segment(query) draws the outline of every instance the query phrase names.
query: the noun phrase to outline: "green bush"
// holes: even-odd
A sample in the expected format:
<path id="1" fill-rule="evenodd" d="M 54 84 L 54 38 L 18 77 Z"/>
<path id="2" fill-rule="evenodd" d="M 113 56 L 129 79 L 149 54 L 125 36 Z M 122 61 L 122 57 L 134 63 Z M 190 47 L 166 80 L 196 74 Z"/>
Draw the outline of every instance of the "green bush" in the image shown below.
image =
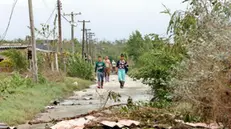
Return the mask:
<path id="1" fill-rule="evenodd" d="M 168 39 L 166 39 L 162 38 L 157 35 L 153 34 L 150 34 L 148 38 L 147 35 L 143 42 L 144 42 L 145 45 L 145 42 L 152 46 L 149 50 L 143 51 L 141 55 L 141 52 L 135 61 L 135 65 L 131 71 L 130 70 L 129 75 L 134 78 L 141 79 L 142 79 L 144 83 L 150 85 L 154 96 L 153 101 L 156 100 L 160 101 L 164 100 L 171 101 L 172 96 L 171 95 L 172 92 L 169 83 L 173 75 L 171 74 L 171 70 L 174 65 L 182 59 L 182 56 L 184 52 L 179 46 L 171 45 L 169 43 Z M 127 52 L 130 56 L 132 53 Z M 138 48 L 141 49 L 143 48 Z M 134 50 L 133 53 L 135 52 Z"/>
<path id="2" fill-rule="evenodd" d="M 3 55 L 10 59 L 13 65 L 13 68 L 18 71 L 23 71 L 27 70 L 28 66 L 28 62 L 26 56 L 26 54 L 24 54 L 21 52 L 17 50 L 11 49 L 13 50 L 9 50 L 1 52 L 1 55 Z"/>
<path id="3" fill-rule="evenodd" d="M 169 82 L 171 78 L 171 74 L 170 71 L 172 66 L 178 61 L 178 57 L 175 56 L 170 52 L 159 50 L 153 50 L 150 52 L 148 52 L 139 58 L 137 66 L 130 75 L 135 78 L 140 79 L 142 78 L 144 83 L 145 83 L 151 86 L 153 93 L 154 97 L 156 98 L 155 100 L 165 99 L 167 100 L 171 100 L 169 96 L 170 96 L 170 89 L 167 87 L 169 86 L 168 83 Z"/>
<path id="4" fill-rule="evenodd" d="M 92 64 L 89 63 L 83 60 L 82 59 L 79 55 L 71 55 L 67 60 L 67 74 L 72 77 L 77 77 L 85 79 L 93 79 L 93 68 Z"/>
<path id="5" fill-rule="evenodd" d="M 0 96 L 3 96 L 7 94 L 11 94 L 15 93 L 16 89 L 22 87 L 32 87 L 34 85 L 31 79 L 29 78 L 23 78 L 19 73 L 15 73 L 10 77 L 6 78 L 2 80 L 0 80 Z"/>

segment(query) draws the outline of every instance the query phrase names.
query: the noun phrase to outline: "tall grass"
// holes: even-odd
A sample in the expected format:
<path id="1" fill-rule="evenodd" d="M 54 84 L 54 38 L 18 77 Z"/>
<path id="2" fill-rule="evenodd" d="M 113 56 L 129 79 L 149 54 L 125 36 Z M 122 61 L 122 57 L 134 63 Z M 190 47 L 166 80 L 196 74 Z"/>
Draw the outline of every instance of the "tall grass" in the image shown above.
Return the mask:
<path id="1" fill-rule="evenodd" d="M 50 101 L 55 99 L 64 97 L 71 94 L 74 90 L 80 90 L 88 87 L 91 83 L 90 81 L 80 79 L 76 78 L 65 78 L 64 82 L 55 83 L 45 82 L 38 84 L 34 84 L 30 79 L 24 78 L 18 74 L 16 74 L 11 77 L 5 78 L 2 80 L 0 80 L 0 89 L 5 91 L 4 92 L 0 92 L 0 121 L 6 123 L 10 125 L 24 124 L 25 122 L 34 118 L 34 116 L 44 110 L 44 107 L 50 103 Z M 77 86 L 72 83 L 76 82 L 80 85 Z"/>
<path id="2" fill-rule="evenodd" d="M 93 68 L 92 64 L 89 63 L 81 59 L 82 58 L 78 55 L 73 55 L 69 57 L 67 63 L 67 74 L 72 77 L 77 77 L 89 80 L 93 79 Z"/>

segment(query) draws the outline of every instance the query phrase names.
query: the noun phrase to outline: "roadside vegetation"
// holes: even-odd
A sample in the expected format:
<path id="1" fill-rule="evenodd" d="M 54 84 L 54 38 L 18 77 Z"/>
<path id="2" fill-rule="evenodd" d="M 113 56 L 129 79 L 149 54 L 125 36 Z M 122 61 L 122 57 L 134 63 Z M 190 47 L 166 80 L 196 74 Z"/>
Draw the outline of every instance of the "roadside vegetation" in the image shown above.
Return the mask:
<path id="1" fill-rule="evenodd" d="M 116 61 L 121 53 L 125 53 L 126 57 L 129 61 L 130 65 L 128 75 L 135 79 L 142 79 L 143 82 L 151 87 L 153 97 L 150 102 L 143 102 L 133 103 L 131 99 L 127 105 L 116 109 L 109 115 L 115 118 L 126 118 L 141 121 L 144 128 L 154 128 L 153 125 L 165 124 L 166 128 L 170 127 L 183 128 L 181 123 L 175 120 L 182 120 L 186 122 L 220 123 L 225 128 L 231 128 L 231 100 L 231 91 L 230 87 L 231 81 L 231 64 L 231 46 L 230 42 L 231 36 L 231 21 L 231 2 L 219 0 L 183 0 L 188 4 L 188 8 L 184 11 L 178 10 L 172 13 L 166 6 L 162 14 L 170 16 L 169 26 L 166 32 L 171 36 L 163 37 L 154 33 L 143 35 L 138 31 L 133 32 L 127 40 L 115 41 L 116 42 L 102 41 L 98 42 L 96 46 L 95 56 L 100 55 L 104 56 L 107 55 Z M 35 114 L 43 110 L 45 105 L 49 104 L 50 101 L 56 98 L 63 97 L 75 90 L 79 90 L 88 86 L 92 82 L 81 79 L 89 80 L 93 79 L 93 66 L 82 60 L 78 54 L 74 55 L 68 55 L 67 68 L 67 77 L 57 73 L 45 72 L 47 67 L 42 67 L 47 63 L 43 61 L 44 55 L 39 56 L 40 64 L 40 70 L 39 84 L 34 84 L 31 80 L 29 75 L 21 72 L 27 64 L 21 65 L 23 62 L 18 65 L 18 61 L 22 61 L 22 56 L 17 56 L 17 51 L 11 54 L 3 54 L 9 58 L 5 65 L 0 63 L 1 66 L 10 66 L 16 72 L 10 75 L 6 74 L 0 76 L 0 88 L 1 92 L 0 97 L 0 110 L 4 112 L 0 114 L 0 121 L 12 124 L 17 124 L 22 123 L 29 119 L 33 118 Z M 76 80 L 80 84 L 77 86 L 73 84 Z"/>
<path id="2" fill-rule="evenodd" d="M 231 5 L 230 1 L 225 1 L 213 0 L 209 1 L 199 0 L 185 0 L 184 2 L 188 3 L 188 8 L 184 11 L 178 11 L 172 12 L 166 7 L 163 13 L 171 17 L 167 31 L 170 37 L 162 37 L 156 34 L 142 35 L 139 31 L 135 31 L 129 38 L 126 43 L 126 51 L 130 59 L 134 60 L 134 64 L 129 72 L 130 76 L 137 79 L 142 79 L 144 83 L 148 84 L 151 88 L 153 92 L 153 98 L 151 102 L 147 104 L 141 104 L 138 108 L 136 103 L 133 107 L 122 108 L 119 112 L 115 113 L 120 117 L 133 118 L 144 122 L 144 125 L 168 124 L 168 127 L 172 126 L 177 123 L 172 121 L 179 119 L 188 122 L 221 123 L 222 127 L 231 128 L 230 122 L 231 124 L 230 106 L 231 108 L 230 97 L 231 92 L 230 85 L 230 49 L 230 19 Z M 169 115 L 163 115 L 165 114 L 171 114 L 171 119 L 167 119 Z M 162 116 L 161 119 L 157 119 L 156 116 Z"/>
<path id="3" fill-rule="evenodd" d="M 93 82 L 91 81 L 93 77 L 93 66 L 84 61 L 78 56 L 73 56 L 76 58 L 71 58 L 71 54 L 69 57 L 68 63 L 72 63 L 67 67 L 68 72 L 66 76 L 61 70 L 60 72 L 52 71 L 49 64 L 51 59 L 47 60 L 47 56 L 42 53 L 38 53 L 39 80 L 38 84 L 33 82 L 31 73 L 29 69 L 29 62 L 26 57 L 27 56 L 24 51 L 14 50 L 8 50 L 1 53 L 6 59 L 0 63 L 0 67 L 6 69 L 6 72 L 0 72 L 0 111 L 1 109 L 0 117 L 0 121 L 6 123 L 10 125 L 14 125 L 23 124 L 32 119 L 39 113 L 45 110 L 45 106 L 52 104 L 53 101 L 67 97 L 71 95 L 75 91 L 84 89 L 89 87 Z M 81 69 L 75 69 L 71 66 L 74 65 L 81 66 Z M 75 63 L 76 60 L 80 62 Z M 85 73 L 82 71 L 86 71 Z"/>

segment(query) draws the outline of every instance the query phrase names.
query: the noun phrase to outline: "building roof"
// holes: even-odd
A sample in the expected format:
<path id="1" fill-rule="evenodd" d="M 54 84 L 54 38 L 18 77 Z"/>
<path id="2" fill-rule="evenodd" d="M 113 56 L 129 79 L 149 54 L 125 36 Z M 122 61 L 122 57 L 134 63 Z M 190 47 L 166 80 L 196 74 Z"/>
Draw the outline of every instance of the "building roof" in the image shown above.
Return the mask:
<path id="1" fill-rule="evenodd" d="M 0 50 L 13 49 L 24 49 L 28 48 L 28 45 L 20 45 L 18 46 L 14 45 L 12 46 L 0 46 Z"/>

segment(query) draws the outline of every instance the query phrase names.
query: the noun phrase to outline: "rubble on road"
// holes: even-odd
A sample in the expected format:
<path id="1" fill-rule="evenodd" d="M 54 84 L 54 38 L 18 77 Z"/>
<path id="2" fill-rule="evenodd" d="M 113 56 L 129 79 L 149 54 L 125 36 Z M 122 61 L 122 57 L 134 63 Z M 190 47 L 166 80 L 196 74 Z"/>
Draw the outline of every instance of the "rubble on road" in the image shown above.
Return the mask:
<path id="1" fill-rule="evenodd" d="M 83 100 L 92 100 L 94 98 L 90 97 L 84 97 Z"/>
<path id="2" fill-rule="evenodd" d="M 104 121 L 101 122 L 102 125 L 112 128 L 117 127 L 121 128 L 126 127 L 136 126 L 140 125 L 140 122 L 131 120 L 119 120 L 118 122 Z"/>
<path id="3" fill-rule="evenodd" d="M 134 126 L 138 126 L 140 123 L 141 122 L 130 120 L 120 120 L 117 122 L 104 120 L 100 120 L 93 116 L 87 116 L 85 117 L 84 117 L 72 120 L 64 121 L 60 122 L 50 128 L 53 129 L 84 129 L 86 124 L 91 124 L 88 122 L 94 121 L 96 123 L 100 123 L 100 127 L 101 126 L 112 128 L 116 128 L 114 127 L 121 128 Z"/>
<path id="4" fill-rule="evenodd" d="M 45 109 L 54 109 L 56 107 L 54 106 L 46 106 Z"/>
<path id="5" fill-rule="evenodd" d="M 0 129 L 7 129 L 8 126 L 4 123 L 0 123 Z"/>
<path id="6" fill-rule="evenodd" d="M 82 129 L 86 126 L 83 125 L 87 124 L 90 120 L 92 120 L 96 118 L 92 116 L 87 116 L 87 117 L 75 119 L 74 120 L 64 121 L 60 122 L 55 125 L 50 128 L 52 129 Z"/>
<path id="7" fill-rule="evenodd" d="M 221 126 L 222 124 L 219 125 L 215 123 L 208 124 L 204 123 L 191 123 L 185 122 L 181 120 L 175 120 L 176 122 L 189 126 L 193 128 L 199 128 L 214 129 L 219 129 L 224 128 Z"/>
<path id="8" fill-rule="evenodd" d="M 0 123 L 0 129 L 17 129 L 17 127 L 10 127 L 6 124 L 4 123 Z"/>

